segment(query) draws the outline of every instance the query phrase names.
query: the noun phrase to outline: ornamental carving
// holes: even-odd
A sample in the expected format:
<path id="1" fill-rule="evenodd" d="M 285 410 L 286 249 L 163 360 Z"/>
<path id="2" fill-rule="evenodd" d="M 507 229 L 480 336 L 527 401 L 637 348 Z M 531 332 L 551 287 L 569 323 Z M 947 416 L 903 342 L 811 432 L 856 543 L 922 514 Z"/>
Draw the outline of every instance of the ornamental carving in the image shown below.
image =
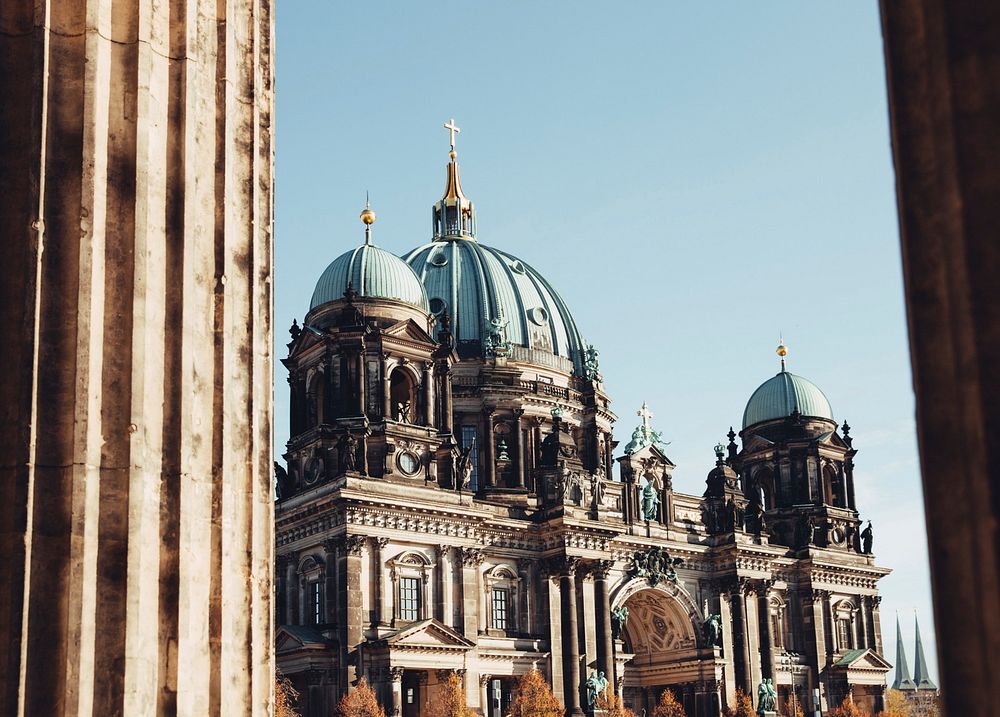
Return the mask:
<path id="1" fill-rule="evenodd" d="M 610 572 L 614 565 L 614 562 L 610 560 L 595 560 L 590 562 L 588 568 L 589 572 L 595 579 L 606 580 Z"/>
<path id="2" fill-rule="evenodd" d="M 348 555 L 355 556 L 360 556 L 367 537 L 359 535 L 350 535 L 345 540 L 345 545 Z"/>
<path id="3" fill-rule="evenodd" d="M 662 581 L 677 582 L 676 568 L 684 563 L 683 558 L 673 558 L 660 546 L 649 547 L 646 551 L 636 551 L 632 557 L 632 565 L 629 572 L 629 578 L 646 578 L 650 586 L 654 587 Z"/>
<path id="4" fill-rule="evenodd" d="M 485 555 L 483 550 L 479 548 L 469 547 L 461 548 L 461 552 L 459 558 L 463 567 L 472 567 L 481 565 L 485 559 Z"/>

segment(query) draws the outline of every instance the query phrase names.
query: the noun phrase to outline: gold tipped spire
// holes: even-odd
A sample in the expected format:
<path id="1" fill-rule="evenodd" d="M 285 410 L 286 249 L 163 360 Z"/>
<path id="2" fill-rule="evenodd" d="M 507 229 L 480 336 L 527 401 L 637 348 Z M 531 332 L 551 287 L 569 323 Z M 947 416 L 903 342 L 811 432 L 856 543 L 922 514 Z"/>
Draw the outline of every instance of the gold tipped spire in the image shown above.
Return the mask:
<path id="1" fill-rule="evenodd" d="M 474 207 L 470 199 L 465 195 L 461 185 L 456 148 L 456 135 L 462 131 L 452 118 L 442 126 L 449 131 L 450 152 L 447 167 L 446 183 L 443 196 L 435 205 L 434 214 L 434 240 L 448 240 L 456 238 L 475 239 L 476 223 Z"/>
<path id="2" fill-rule="evenodd" d="M 371 244 L 371 226 L 376 220 L 376 213 L 370 208 L 370 204 L 367 192 L 366 195 L 366 204 L 364 210 L 360 213 L 359 217 L 365 226 L 365 244 Z"/>
<path id="3" fill-rule="evenodd" d="M 454 117 L 448 122 L 443 125 L 443 127 L 449 130 L 450 140 L 450 150 L 449 155 L 453 162 L 457 156 L 455 139 L 456 135 L 462 131 L 455 123 Z"/>

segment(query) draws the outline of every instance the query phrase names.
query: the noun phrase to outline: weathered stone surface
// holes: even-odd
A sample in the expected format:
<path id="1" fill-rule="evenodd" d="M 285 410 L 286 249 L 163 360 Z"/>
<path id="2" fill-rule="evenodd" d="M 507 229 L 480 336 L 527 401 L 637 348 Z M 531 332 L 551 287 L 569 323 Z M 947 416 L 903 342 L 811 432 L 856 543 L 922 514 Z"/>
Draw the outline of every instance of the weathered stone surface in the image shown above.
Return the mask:
<path id="1" fill-rule="evenodd" d="M 998 715 L 1000 684 L 995 678 L 994 657 L 1000 650 L 1000 614 L 996 609 L 1000 590 L 1000 464 L 996 459 L 1000 445 L 1000 256 L 995 230 L 1000 219 L 1000 167 L 996 128 L 1000 122 L 1000 7 L 971 0 L 907 0 L 881 2 L 913 374 L 942 683 L 948 715 Z"/>
<path id="2" fill-rule="evenodd" d="M 0 159 L 0 228 L 4 261 L 0 301 L 0 500 L 0 713 L 16 715 L 268 714 L 272 695 L 271 310 L 272 105 L 271 9 L 268 0 L 194 1 L 115 0 L 57 1 L 5 0 L 0 6 Z"/>

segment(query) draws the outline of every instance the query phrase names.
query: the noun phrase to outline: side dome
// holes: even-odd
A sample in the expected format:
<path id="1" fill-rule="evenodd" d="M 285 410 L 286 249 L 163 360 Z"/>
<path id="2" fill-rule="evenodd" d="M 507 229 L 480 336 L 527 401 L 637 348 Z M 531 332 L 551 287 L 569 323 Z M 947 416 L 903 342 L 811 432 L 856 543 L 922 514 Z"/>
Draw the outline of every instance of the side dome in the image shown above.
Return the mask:
<path id="1" fill-rule="evenodd" d="M 491 333 L 494 319 L 505 323 L 506 340 L 512 345 L 512 359 L 553 367 L 564 371 L 582 373 L 585 344 L 575 322 L 562 298 L 538 272 L 515 256 L 471 240 L 439 241 L 424 244 L 404 257 L 422 282 L 430 299 L 429 307 L 432 314 L 439 315 L 448 310 L 459 356 L 463 358 L 482 357 L 485 340 Z"/>
<path id="2" fill-rule="evenodd" d="M 743 428 L 766 421 L 788 417 L 796 410 L 804 416 L 834 420 L 832 408 L 826 396 L 814 383 L 803 377 L 782 371 L 758 387 L 751 396 L 745 408 L 743 419 Z"/>
<path id="3" fill-rule="evenodd" d="M 318 280 L 310 302 L 310 310 L 325 303 L 342 299 L 350 284 L 359 297 L 394 299 L 429 311 L 429 303 L 423 285 L 409 265 L 393 254 L 372 244 L 364 244 L 339 256 L 327 267 Z"/>

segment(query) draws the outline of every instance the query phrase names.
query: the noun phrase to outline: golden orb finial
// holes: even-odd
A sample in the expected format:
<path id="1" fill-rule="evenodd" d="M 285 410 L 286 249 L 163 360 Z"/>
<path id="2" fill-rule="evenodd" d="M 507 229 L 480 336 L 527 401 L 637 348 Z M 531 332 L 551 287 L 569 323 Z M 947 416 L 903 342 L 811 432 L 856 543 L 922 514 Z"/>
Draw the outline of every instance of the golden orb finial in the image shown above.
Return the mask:
<path id="1" fill-rule="evenodd" d="M 362 222 L 366 225 L 370 225 L 374 223 L 376 219 L 376 215 L 374 211 L 367 207 L 360 213 L 360 218 Z"/>
<path id="2" fill-rule="evenodd" d="M 784 358 L 788 354 L 788 350 L 787 346 L 782 343 L 778 345 L 776 350 L 776 354 L 780 357 Z"/>

